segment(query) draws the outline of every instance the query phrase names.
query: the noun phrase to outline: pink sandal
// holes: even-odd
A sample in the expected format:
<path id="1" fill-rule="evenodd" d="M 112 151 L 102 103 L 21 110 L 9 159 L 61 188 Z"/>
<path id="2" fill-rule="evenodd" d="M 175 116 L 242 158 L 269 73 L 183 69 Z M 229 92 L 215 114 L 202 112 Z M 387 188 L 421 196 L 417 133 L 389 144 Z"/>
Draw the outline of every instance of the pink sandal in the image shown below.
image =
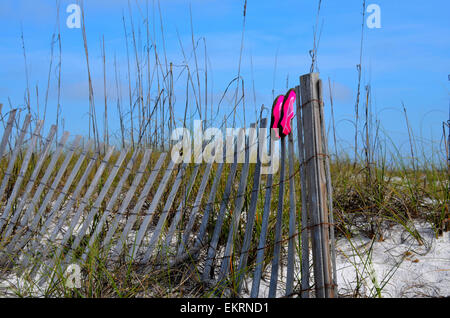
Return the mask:
<path id="1" fill-rule="evenodd" d="M 276 137 L 278 140 L 280 138 L 280 134 L 281 130 L 279 125 L 282 113 L 282 107 L 285 96 L 281 95 L 280 94 L 275 100 L 272 107 L 271 120 L 270 129 L 275 129 Z"/>
<path id="2" fill-rule="evenodd" d="M 283 116 L 280 122 L 281 138 L 282 138 L 290 134 L 292 129 L 291 125 L 291 121 L 294 116 L 294 103 L 296 99 L 296 94 L 294 89 L 290 89 L 286 94 L 284 97 L 284 101 L 282 106 L 283 110 Z"/>

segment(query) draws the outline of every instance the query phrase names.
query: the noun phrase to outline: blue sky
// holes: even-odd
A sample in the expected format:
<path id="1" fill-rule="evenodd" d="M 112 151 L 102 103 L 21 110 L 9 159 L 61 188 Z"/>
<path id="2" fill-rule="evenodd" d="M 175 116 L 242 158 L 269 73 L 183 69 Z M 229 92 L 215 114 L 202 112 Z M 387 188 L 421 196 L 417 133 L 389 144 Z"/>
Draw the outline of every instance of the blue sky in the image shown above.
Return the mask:
<path id="1" fill-rule="evenodd" d="M 381 9 L 381 29 L 365 29 L 362 82 L 362 93 L 369 82 L 372 88 L 372 110 L 374 117 L 380 120 L 384 129 L 403 152 L 409 149 L 406 125 L 401 106 L 404 102 L 415 135 L 427 142 L 434 140 L 438 147 L 442 134 L 442 122 L 447 120 L 449 103 L 450 45 L 450 2 L 445 0 L 422 1 L 414 0 L 404 1 L 368 0 L 367 4 L 378 4 Z M 276 95 L 285 93 L 286 88 L 297 85 L 299 76 L 309 72 L 311 62 L 309 51 L 312 47 L 318 1 L 308 0 L 286 1 L 248 0 L 241 70 L 245 85 L 246 121 L 252 120 L 255 105 L 272 105 L 272 89 Z M 193 66 L 190 18 L 189 11 L 191 7 L 195 40 L 205 37 L 208 60 L 208 88 L 212 104 L 216 105 L 228 84 L 238 74 L 243 18 L 243 0 L 160 0 L 168 62 L 179 65 L 184 62 L 179 43 L 178 34 L 188 57 L 188 64 Z M 0 8 L 0 100 L 9 109 L 8 97 L 14 106 L 23 106 L 26 83 L 24 60 L 21 39 L 21 29 L 24 33 L 32 106 L 36 106 L 36 85 L 39 92 L 39 105 L 43 105 L 50 59 L 50 43 L 56 20 L 55 0 L 1 0 Z M 318 54 L 318 68 L 325 85 L 326 115 L 329 123 L 328 78 L 332 80 L 338 138 L 343 148 L 351 149 L 354 131 L 353 124 L 356 95 L 360 44 L 362 0 L 335 1 L 323 0 L 319 24 L 322 28 Z M 95 97 L 99 117 L 103 107 L 103 75 L 100 46 L 101 36 L 105 38 L 109 103 L 113 105 L 110 115 L 112 131 L 118 129 L 115 113 L 115 89 L 113 59 L 117 57 L 125 103 L 127 86 L 125 39 L 122 22 L 123 13 L 130 28 L 130 20 L 127 0 L 85 0 L 86 27 Z M 62 82 L 61 99 L 64 128 L 72 133 L 87 134 L 88 95 L 87 74 L 81 30 L 66 28 L 66 7 L 76 0 L 60 1 L 60 23 L 62 42 Z M 130 1 L 136 31 L 140 29 L 145 40 L 146 1 Z M 56 116 L 56 95 L 57 51 L 55 47 L 55 52 L 47 117 L 52 122 Z M 149 0 L 150 28 L 156 30 L 155 42 L 162 51 L 162 42 L 157 1 Z M 185 81 L 180 79 L 174 83 L 178 96 L 175 108 L 177 118 L 183 118 Z M 233 98 L 227 95 L 220 109 L 224 114 L 231 110 Z M 199 49 L 198 57 L 202 70 L 204 65 L 203 49 Z M 238 112 L 238 124 L 243 122 L 243 111 Z"/>

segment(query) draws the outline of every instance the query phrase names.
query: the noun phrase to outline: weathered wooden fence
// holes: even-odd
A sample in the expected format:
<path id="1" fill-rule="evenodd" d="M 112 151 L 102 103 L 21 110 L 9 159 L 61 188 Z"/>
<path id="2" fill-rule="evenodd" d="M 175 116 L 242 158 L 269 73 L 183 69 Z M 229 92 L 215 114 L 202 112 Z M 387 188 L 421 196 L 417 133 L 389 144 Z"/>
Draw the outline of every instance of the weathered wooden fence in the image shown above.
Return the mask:
<path id="1" fill-rule="evenodd" d="M 43 121 L 37 121 L 32 129 L 31 115 L 27 114 L 19 128 L 16 110 L 10 111 L 4 121 L 4 131 L 0 146 L 1 169 L 0 202 L 0 260 L 3 271 L 30 271 L 42 283 L 56 271 L 62 272 L 70 264 L 86 261 L 91 253 L 101 254 L 111 260 L 126 259 L 142 265 L 143 271 L 151 271 L 153 267 L 176 266 L 185 262 L 195 262 L 202 271 L 201 279 L 208 285 L 216 287 L 218 295 L 231 295 L 223 292 L 231 290 L 238 295 L 244 294 L 243 287 L 248 286 L 248 296 L 255 297 L 262 295 L 261 286 L 264 276 L 269 275 L 268 296 L 336 297 L 336 279 L 331 181 L 324 126 L 321 83 L 316 73 L 301 76 L 301 85 L 297 87 L 297 130 L 298 152 L 296 156 L 293 132 L 281 140 L 280 166 L 276 174 L 262 175 L 262 164 L 259 150 L 255 164 L 249 164 L 249 144 L 245 149 L 245 162 L 221 163 L 175 164 L 167 154 L 137 147 L 117 150 L 112 146 L 96 146 L 76 135 L 70 143 L 68 131 L 55 143 L 56 127 L 52 126 L 46 138 L 42 133 Z M 301 199 L 297 198 L 295 177 L 300 175 Z M 258 121 L 261 128 L 267 129 L 267 120 L 263 118 Z M 266 146 L 262 135 L 258 135 L 258 147 Z M 312 264 L 313 281 L 309 272 Z M 271 209 L 276 202 L 276 211 Z M 239 152 L 235 149 L 235 160 Z"/>

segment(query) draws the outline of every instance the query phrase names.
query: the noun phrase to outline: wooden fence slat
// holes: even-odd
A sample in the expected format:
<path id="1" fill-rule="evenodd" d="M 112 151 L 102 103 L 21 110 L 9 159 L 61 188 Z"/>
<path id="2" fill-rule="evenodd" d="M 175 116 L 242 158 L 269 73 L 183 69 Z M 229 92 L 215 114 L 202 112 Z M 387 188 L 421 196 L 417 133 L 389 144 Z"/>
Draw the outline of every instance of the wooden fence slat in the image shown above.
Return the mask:
<path id="1" fill-rule="evenodd" d="M 3 156 L 3 154 L 9 139 L 9 137 L 11 133 L 17 111 L 17 109 L 14 109 L 10 111 L 7 123 L 7 125 L 4 132 L 1 143 L 0 144 L 0 160 Z"/>
<path id="2" fill-rule="evenodd" d="M 296 248 L 295 250 L 296 236 L 296 220 L 297 216 L 296 205 L 295 180 L 294 157 L 295 155 L 294 150 L 294 146 L 293 133 L 291 132 L 288 136 L 288 150 L 289 156 L 288 160 L 289 168 L 289 228 L 288 251 L 287 267 L 286 284 L 286 296 L 290 296 L 293 292 L 294 279 L 295 261 L 295 256 Z M 292 127 L 292 121 L 291 124 Z"/>
<path id="3" fill-rule="evenodd" d="M 278 274 L 280 262 L 280 258 L 282 235 L 282 220 L 284 204 L 285 178 L 285 147 L 286 149 L 285 137 L 280 140 L 281 144 L 280 171 L 280 178 L 278 198 L 278 202 L 276 222 L 275 230 L 274 245 L 274 249 L 272 261 L 271 276 L 270 280 L 269 293 L 268 297 L 272 298 L 276 297 L 277 286 L 278 278 Z"/>
<path id="4" fill-rule="evenodd" d="M 258 146 L 257 161 L 254 172 L 253 181 L 252 191 L 250 199 L 250 205 L 248 213 L 247 221 L 244 238 L 241 250 L 238 269 L 237 268 L 238 282 L 238 295 L 240 292 L 245 275 L 247 265 L 248 255 L 252 239 L 259 193 L 260 184 L 261 180 L 261 158 L 260 156 L 261 146 L 265 144 L 264 136 L 262 134 L 258 134 L 257 141 L 258 139 Z M 260 129 L 266 129 L 267 125 L 267 119 L 262 117 L 260 124 Z"/>
<path id="5" fill-rule="evenodd" d="M 302 103 L 300 86 L 296 86 L 296 93 L 297 97 L 296 101 L 297 133 L 299 156 L 300 175 L 301 185 L 301 200 L 302 204 L 301 213 L 301 247 L 302 251 L 301 270 L 301 298 L 309 298 L 310 294 L 309 290 L 310 288 L 310 255 L 309 257 L 310 232 L 309 227 L 311 223 L 308 216 L 307 209 L 308 210 L 306 192 L 307 194 L 307 179 L 305 165 L 305 158 L 303 136 Z"/>
<path id="6" fill-rule="evenodd" d="M 318 82 L 319 78 L 317 73 L 312 73 L 300 77 L 302 100 L 304 105 L 303 109 L 303 121 L 305 149 L 306 169 L 311 173 L 308 177 L 308 201 L 311 202 L 309 210 L 311 214 L 313 258 L 313 262 L 315 285 L 316 297 L 320 298 L 331 297 L 331 267 L 329 255 L 329 241 L 328 228 L 324 222 L 328 222 L 326 199 L 326 192 L 324 173 L 321 161 L 318 154 L 322 153 L 321 135 L 319 118 L 320 98 L 318 95 Z"/>
<path id="7" fill-rule="evenodd" d="M 228 178 L 224 193 L 222 199 L 220 208 L 214 229 L 213 235 L 208 248 L 207 258 L 205 262 L 204 271 L 202 277 L 202 281 L 209 281 L 211 271 L 213 262 L 217 251 L 217 247 L 225 216 L 225 212 L 227 208 L 231 193 L 237 169 L 237 156 L 236 143 L 234 146 L 234 161 L 228 176 Z"/>
<path id="8" fill-rule="evenodd" d="M 231 216 L 231 221 L 224 253 L 219 273 L 218 280 L 219 282 L 223 282 L 227 275 L 229 271 L 232 264 L 232 257 L 236 235 L 237 229 L 238 231 L 239 222 L 246 195 L 246 191 L 248 179 L 249 167 L 249 150 L 250 146 L 249 143 L 245 142 L 245 162 L 243 166 L 241 174 L 235 202 L 235 207 L 234 211 Z M 251 124 L 250 128 L 255 128 L 255 124 Z M 253 140 L 253 136 L 249 136 L 248 140 Z M 254 129 L 250 131 L 254 134 Z"/>
<path id="9" fill-rule="evenodd" d="M 41 129 L 43 125 L 43 121 L 39 121 L 32 135 L 32 139 L 24 156 L 21 165 L 20 169 L 16 178 L 14 181 L 14 185 L 12 190 L 10 194 L 5 208 L 2 215 L 0 222 L 0 232 L 4 225 L 7 225 L 8 221 L 8 217 L 11 211 L 12 206 L 17 196 L 28 169 L 29 163 L 37 141 Z M 5 236 L 2 237 L 5 238 Z"/>
<path id="10" fill-rule="evenodd" d="M 170 210 L 177 193 L 182 181 L 187 165 L 186 163 L 183 163 L 181 168 L 179 170 L 176 178 L 170 192 L 168 196 L 162 212 L 159 219 L 156 227 L 150 240 L 148 248 L 144 256 L 143 261 L 145 264 L 149 260 L 156 245 Z"/>
<path id="11" fill-rule="evenodd" d="M 23 123 L 23 125 L 18 138 L 16 141 L 15 147 L 9 160 L 9 162 L 0 187 L 0 200 L 2 200 L 5 191 L 12 173 L 13 168 L 17 157 L 22 147 L 23 141 L 28 129 L 31 119 L 31 115 L 27 114 Z M 6 221 L 3 217 L 0 220 L 0 230 Z"/>
<path id="12" fill-rule="evenodd" d="M 269 218 L 270 214 L 272 192 L 273 188 L 273 174 L 271 173 L 267 175 L 265 187 L 266 191 L 265 195 L 264 208 L 261 226 L 261 230 L 257 249 L 257 253 L 255 265 L 255 269 L 253 277 L 251 292 L 251 298 L 257 298 L 259 294 L 260 282 L 261 282 L 263 266 L 264 258 L 264 254 L 267 236 Z M 273 158 L 274 154 L 273 147 L 271 147 L 271 161 L 273 162 Z M 272 143 L 272 137 L 271 139 L 271 145 Z M 271 131 L 269 128 L 269 132 Z"/>
<path id="13" fill-rule="evenodd" d="M 308 160 L 314 156 L 314 141 L 309 139 L 313 135 L 314 128 L 313 123 L 314 122 L 313 107 L 302 107 L 303 114 L 302 118 L 303 122 L 305 155 L 305 169 L 309 172 L 307 181 L 308 185 L 307 200 L 312 203 L 308 208 L 311 220 L 311 232 L 313 255 L 313 263 L 316 297 L 321 298 L 325 297 L 323 270 L 323 261 L 321 251 L 322 241 L 321 232 L 318 227 L 321 222 L 318 206 L 318 194 L 315 185 L 318 184 L 317 176 L 315 170 L 314 160 Z M 317 96 L 313 92 L 315 91 L 314 86 L 314 80 L 308 77 L 301 77 L 301 85 L 302 101 L 305 105 L 306 102 L 316 100 Z"/>
<path id="14" fill-rule="evenodd" d="M 81 259 L 86 260 L 86 259 L 91 247 L 94 245 L 95 241 L 100 234 L 107 219 L 112 212 L 116 202 L 119 198 L 121 189 L 132 171 L 133 167 L 137 160 L 140 151 L 136 149 L 133 154 L 132 158 L 130 159 L 114 193 L 111 198 L 100 220 L 95 229 L 94 233 L 91 237 L 85 252 L 83 254 Z M 108 230 L 103 246 L 107 246 L 119 223 L 120 217 L 126 210 L 135 192 L 136 187 L 138 186 L 144 173 L 152 152 L 152 150 L 148 149 L 145 152 L 140 165 L 130 188 L 126 194 L 124 199 L 116 215 L 113 220 L 112 226 Z"/>
<path id="15" fill-rule="evenodd" d="M 146 213 L 143 221 L 139 229 L 135 241 L 129 249 L 128 254 L 129 259 L 134 259 L 135 255 L 139 248 L 145 235 L 149 224 L 153 217 L 153 215 L 159 203 L 160 199 L 165 191 L 167 185 L 170 177 L 174 169 L 174 163 L 171 159 L 169 165 L 160 183 L 157 191 L 153 199 L 151 204 Z M 124 245 L 120 243 L 116 246 L 116 253 L 120 255 L 120 248 Z"/>
<path id="16" fill-rule="evenodd" d="M 34 184 L 38 177 L 38 175 L 50 149 L 56 132 L 56 125 L 52 125 L 51 129 L 45 143 L 44 151 L 41 154 L 38 161 L 35 166 L 32 174 L 29 180 L 21 198 L 17 206 L 13 216 L 11 219 L 10 223 L 5 231 L 4 238 L 7 239 L 13 230 L 16 222 L 18 219 L 26 203 L 34 185 Z M 11 200 L 12 195 L 9 199 Z M 16 187 L 17 181 L 15 185 Z"/>
<path id="17" fill-rule="evenodd" d="M 192 173 L 189 181 L 186 188 L 183 199 L 181 200 L 177 209 L 165 238 L 164 249 L 167 250 L 169 249 L 172 239 L 181 218 L 185 211 L 186 204 L 189 197 L 199 171 L 201 164 L 196 164 Z"/>
<path id="18" fill-rule="evenodd" d="M 337 286 L 337 278 L 335 241 L 334 226 L 333 203 L 333 193 L 331 176 L 330 165 L 330 158 L 328 155 L 324 157 L 325 165 L 325 172 L 327 188 L 328 198 L 328 205 L 329 219 L 328 221 L 330 225 L 329 229 L 330 241 L 330 249 L 332 265 L 332 273 L 333 289 L 334 295 L 338 295 Z M 325 131 L 325 127 L 323 109 L 323 101 L 322 80 L 319 80 L 319 96 L 321 99 L 320 115 L 321 125 L 321 135 L 323 143 L 323 148 L 322 150 L 324 154 L 328 154 L 328 143 L 326 137 Z"/>
<path id="19" fill-rule="evenodd" d="M 207 185 L 212 168 L 212 164 L 208 163 L 204 172 L 200 187 L 197 193 L 196 199 L 195 199 L 193 208 L 189 216 L 189 219 L 186 228 L 184 229 L 181 242 L 179 242 L 177 252 L 177 257 L 180 257 L 188 243 L 189 237 L 195 222 L 196 217 L 200 208 L 201 202 Z"/>
<path id="20" fill-rule="evenodd" d="M 321 226 L 319 228 L 321 232 L 321 248 L 323 264 L 324 281 L 325 297 L 328 298 L 332 297 L 332 275 L 330 253 L 329 224 L 329 220 L 327 200 L 328 199 L 327 194 L 325 167 L 323 156 L 327 156 L 326 153 L 319 157 L 317 154 L 323 153 L 322 125 L 320 113 L 320 110 L 323 106 L 320 101 L 322 101 L 321 91 L 320 88 L 321 82 L 317 74 L 316 90 L 317 98 L 319 102 L 311 105 L 314 117 L 313 125 L 314 129 L 313 132 L 315 136 L 314 151 L 316 155 L 313 161 L 316 168 L 315 172 L 317 181 L 316 186 L 318 205 L 319 218 Z"/>
<path id="21" fill-rule="evenodd" d="M 145 202 L 149 192 L 153 185 L 156 178 L 159 173 L 167 155 L 167 153 L 162 153 L 159 158 L 155 166 L 152 170 L 152 172 L 139 196 L 139 197 L 131 213 L 114 249 L 118 256 L 122 250 L 122 249 L 128 238 L 128 234 L 135 222 Z M 108 231 L 105 241 L 105 244 L 109 244 L 109 240 L 111 240 L 113 234 L 118 225 L 119 217 L 125 215 L 125 209 L 120 208 L 113 227 Z M 130 201 L 134 194 L 134 189 L 133 192 L 126 195 L 130 195 L 129 199 Z M 133 184 L 136 188 L 138 184 L 137 182 Z M 136 181 L 140 181 L 140 179 Z M 124 207 L 128 206 L 128 204 Z"/>
<path id="22" fill-rule="evenodd" d="M 108 177 L 102 188 L 101 192 L 96 199 L 91 210 L 82 225 L 81 229 L 77 232 L 76 237 L 70 249 L 73 251 L 78 247 L 88 228 L 94 217 L 97 213 L 117 174 L 124 161 L 126 156 L 128 152 L 128 149 L 123 149 L 120 154 L 118 158 L 109 172 Z M 72 232 L 76 225 L 80 216 L 88 202 L 85 200 L 83 206 L 83 202 L 81 203 L 75 216 L 72 220 L 73 228 L 72 227 L 65 233 Z M 71 255 L 70 251 L 67 254 L 66 261 L 68 262 Z M 96 186 L 92 184 L 91 185 L 93 190 Z M 102 170 L 103 170 L 107 167 L 105 165 Z M 64 240 L 62 244 L 65 244 Z M 99 172 L 97 170 L 97 175 Z M 81 211 L 79 215 L 79 211 Z M 105 163 L 105 161 L 102 162 Z"/>
<path id="23" fill-rule="evenodd" d="M 68 192 L 84 161 L 93 144 L 93 141 L 89 141 L 87 145 L 80 155 L 67 180 L 62 190 L 59 194 L 53 206 L 53 208 L 47 215 L 47 217 L 44 223 L 38 232 L 36 237 L 30 249 L 30 253 L 33 253 L 38 250 L 41 238 L 44 236 L 51 223 L 56 216 L 55 211 L 59 210 L 66 196 L 69 196 Z M 62 176 L 65 169 L 60 169 L 59 172 L 52 185 L 51 191 L 47 194 L 46 199 L 48 198 L 48 202 L 50 201 L 57 186 Z M 38 222 L 44 214 L 47 204 L 46 205 L 42 205 L 33 221 L 32 230 L 37 229 Z M 74 146 L 65 160 L 64 163 L 69 164 L 70 160 L 73 155 L 76 146 Z M 22 263 L 22 267 L 27 267 L 30 257 L 26 254 Z M 79 140 L 78 138 L 74 141 L 78 144 Z M 75 192 L 73 195 L 78 196 Z M 61 176 L 57 181 L 59 175 Z"/>

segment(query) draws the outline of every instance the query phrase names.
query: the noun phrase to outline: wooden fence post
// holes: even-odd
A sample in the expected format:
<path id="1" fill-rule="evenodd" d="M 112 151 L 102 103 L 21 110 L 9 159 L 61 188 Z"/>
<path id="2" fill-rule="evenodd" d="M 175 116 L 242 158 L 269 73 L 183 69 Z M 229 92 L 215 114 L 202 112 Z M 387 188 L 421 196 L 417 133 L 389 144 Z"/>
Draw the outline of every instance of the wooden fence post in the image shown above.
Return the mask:
<path id="1" fill-rule="evenodd" d="M 297 104 L 297 121 L 299 133 L 299 146 L 302 182 L 307 187 L 302 187 L 302 192 L 306 193 L 301 197 L 307 200 L 302 205 L 303 209 L 307 209 L 307 216 L 310 220 L 309 224 L 302 216 L 302 230 L 309 229 L 311 234 L 313 265 L 316 297 L 321 298 L 336 297 L 334 272 L 332 268 L 334 253 L 334 239 L 330 239 L 330 227 L 333 231 L 331 214 L 329 210 L 330 194 L 331 189 L 330 178 L 327 178 L 328 166 L 328 158 L 326 142 L 322 112 L 322 100 L 319 73 L 310 73 L 300 77 L 300 86 L 301 102 Z M 309 246 L 304 245 L 309 243 L 302 240 L 303 248 L 303 253 L 309 251 Z M 302 289 L 305 287 L 303 283 L 309 281 L 309 277 L 302 277 Z M 307 265 L 302 263 L 302 268 L 309 265 L 309 260 Z M 308 226 L 304 227 L 306 222 Z"/>

